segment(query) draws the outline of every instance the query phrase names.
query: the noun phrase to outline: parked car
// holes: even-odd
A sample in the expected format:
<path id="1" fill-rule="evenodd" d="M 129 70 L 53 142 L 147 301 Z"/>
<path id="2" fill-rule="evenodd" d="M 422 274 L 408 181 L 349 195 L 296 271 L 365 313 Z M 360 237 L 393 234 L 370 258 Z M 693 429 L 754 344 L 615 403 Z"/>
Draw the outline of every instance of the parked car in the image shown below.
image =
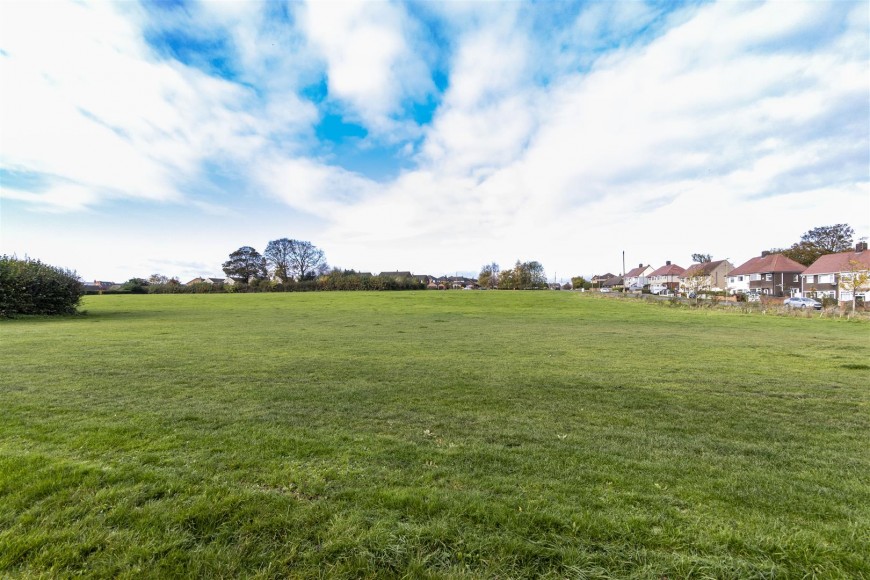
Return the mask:
<path id="1" fill-rule="evenodd" d="M 791 297 L 784 300 L 783 304 L 787 307 L 792 308 L 798 308 L 802 309 L 811 308 L 818 310 L 822 310 L 822 304 L 819 302 L 811 298 Z"/>
<path id="2" fill-rule="evenodd" d="M 755 292 L 751 292 L 746 294 L 746 298 L 747 302 L 759 302 L 760 300 L 760 294 L 759 294 Z"/>

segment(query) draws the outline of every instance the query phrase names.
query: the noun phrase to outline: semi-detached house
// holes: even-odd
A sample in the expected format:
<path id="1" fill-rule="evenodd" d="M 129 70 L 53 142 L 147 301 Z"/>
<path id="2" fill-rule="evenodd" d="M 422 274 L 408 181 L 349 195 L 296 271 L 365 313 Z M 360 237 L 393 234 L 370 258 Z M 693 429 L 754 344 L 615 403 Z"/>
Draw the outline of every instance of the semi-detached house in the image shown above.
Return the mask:
<path id="1" fill-rule="evenodd" d="M 728 273 L 728 290 L 730 294 L 741 293 L 753 293 L 776 296 L 795 296 L 800 293 L 801 281 L 800 276 L 807 267 L 781 254 L 772 254 L 764 250 L 760 257 L 753 258 Z"/>
<path id="2" fill-rule="evenodd" d="M 728 275 L 734 266 L 727 260 L 721 260 L 708 262 L 692 264 L 680 277 L 682 287 L 693 286 L 692 290 L 718 291 L 724 290 L 727 283 Z"/>
<path id="3" fill-rule="evenodd" d="M 671 263 L 671 261 L 667 261 L 665 265 L 657 269 L 650 273 L 648 279 L 651 286 L 651 290 L 655 291 L 666 288 L 675 292 L 679 290 L 680 277 L 685 271 L 685 269 L 677 265 Z"/>
<path id="4" fill-rule="evenodd" d="M 829 297 L 836 298 L 841 301 L 852 301 L 852 293 L 851 284 L 843 284 L 844 278 L 852 276 L 857 272 L 865 272 L 870 271 L 870 252 L 867 251 L 867 242 L 861 242 L 856 245 L 855 251 L 851 251 L 825 255 L 820 257 L 802 273 L 801 292 L 803 296 L 816 298 Z M 870 292 L 870 286 L 858 287 L 856 294 L 866 301 Z"/>
<path id="5" fill-rule="evenodd" d="M 627 288 L 637 290 L 648 284 L 648 276 L 655 270 L 649 265 L 645 265 L 641 263 L 639 266 L 627 272 L 624 277 L 624 286 Z"/>

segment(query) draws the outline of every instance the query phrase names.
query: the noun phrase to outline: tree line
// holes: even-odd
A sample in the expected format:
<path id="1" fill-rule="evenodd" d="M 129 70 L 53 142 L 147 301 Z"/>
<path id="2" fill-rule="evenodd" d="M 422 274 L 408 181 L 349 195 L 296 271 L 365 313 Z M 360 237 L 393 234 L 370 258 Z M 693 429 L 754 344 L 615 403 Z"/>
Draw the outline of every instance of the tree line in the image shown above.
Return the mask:
<path id="1" fill-rule="evenodd" d="M 229 254 L 228 259 L 222 265 L 223 272 L 233 284 L 217 284 L 202 282 L 183 285 L 178 279 L 155 274 L 147 280 L 135 278 L 121 285 L 120 293 L 213 293 L 354 290 L 410 290 L 425 289 L 425 285 L 414 279 L 399 279 L 387 276 L 377 276 L 329 267 L 324 252 L 309 241 L 282 238 L 268 242 L 262 254 L 250 246 L 243 246 Z"/>
<path id="2" fill-rule="evenodd" d="M 543 265 L 536 261 L 523 262 L 518 260 L 512 269 L 501 270 L 498 264 L 494 262 L 482 267 L 478 277 L 478 283 L 481 288 L 512 290 L 547 289 L 547 283 Z"/>
<path id="3" fill-rule="evenodd" d="M 226 276 L 239 283 L 246 284 L 271 278 L 280 282 L 313 280 L 318 274 L 324 274 L 328 269 L 324 252 L 315 246 L 311 242 L 285 238 L 269 241 L 262 255 L 251 246 L 244 246 L 231 253 L 228 260 L 221 265 Z"/>

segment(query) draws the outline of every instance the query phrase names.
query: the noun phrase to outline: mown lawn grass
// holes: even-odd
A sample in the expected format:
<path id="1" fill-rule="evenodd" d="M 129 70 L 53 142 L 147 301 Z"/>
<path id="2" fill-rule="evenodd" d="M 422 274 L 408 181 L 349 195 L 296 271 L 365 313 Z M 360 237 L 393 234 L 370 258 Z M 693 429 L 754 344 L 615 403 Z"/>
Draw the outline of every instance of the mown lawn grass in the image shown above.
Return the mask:
<path id="1" fill-rule="evenodd" d="M 422 292 L 88 297 L 86 316 L 0 322 L 0 570 L 3 575 L 346 577 L 813 577 L 870 577 L 870 324 L 679 309 L 557 292 Z"/>

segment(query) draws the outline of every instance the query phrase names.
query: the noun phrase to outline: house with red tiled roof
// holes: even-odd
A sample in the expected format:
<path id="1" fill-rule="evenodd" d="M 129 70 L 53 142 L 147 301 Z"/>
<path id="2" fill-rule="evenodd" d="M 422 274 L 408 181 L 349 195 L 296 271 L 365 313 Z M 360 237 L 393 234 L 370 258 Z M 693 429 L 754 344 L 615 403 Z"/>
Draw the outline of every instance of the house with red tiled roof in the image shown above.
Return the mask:
<path id="1" fill-rule="evenodd" d="M 650 285 L 650 290 L 655 293 L 666 288 L 675 292 L 678 291 L 680 282 L 679 278 L 685 271 L 685 269 L 677 265 L 671 263 L 671 261 L 667 261 L 665 265 L 655 270 L 649 274 L 648 278 Z"/>
<path id="2" fill-rule="evenodd" d="M 655 270 L 649 265 L 645 265 L 641 263 L 639 266 L 628 271 L 624 276 L 624 281 L 625 287 L 634 290 L 639 290 L 648 283 L 648 276 Z"/>
<path id="3" fill-rule="evenodd" d="M 734 269 L 733 265 L 727 260 L 720 260 L 693 264 L 680 276 L 680 283 L 682 287 L 687 288 L 691 286 L 690 290 L 695 291 L 720 291 L 725 289 L 727 285 L 728 274 Z"/>
<path id="4" fill-rule="evenodd" d="M 866 242 L 858 242 L 854 251 L 823 255 L 807 268 L 801 275 L 801 292 L 803 296 L 819 298 L 826 296 L 836 298 L 841 301 L 850 301 L 853 297 L 851 288 L 842 284 L 844 277 L 850 276 L 856 271 L 870 271 L 870 252 Z M 870 293 L 870 286 L 856 289 L 856 296 L 862 297 L 866 302 Z"/>
<path id="5" fill-rule="evenodd" d="M 751 259 L 729 272 L 727 288 L 730 294 L 741 293 L 753 293 L 777 296 L 794 296 L 800 292 L 801 281 L 800 276 L 807 267 L 781 254 L 772 254 L 764 250 L 760 256 Z"/>

